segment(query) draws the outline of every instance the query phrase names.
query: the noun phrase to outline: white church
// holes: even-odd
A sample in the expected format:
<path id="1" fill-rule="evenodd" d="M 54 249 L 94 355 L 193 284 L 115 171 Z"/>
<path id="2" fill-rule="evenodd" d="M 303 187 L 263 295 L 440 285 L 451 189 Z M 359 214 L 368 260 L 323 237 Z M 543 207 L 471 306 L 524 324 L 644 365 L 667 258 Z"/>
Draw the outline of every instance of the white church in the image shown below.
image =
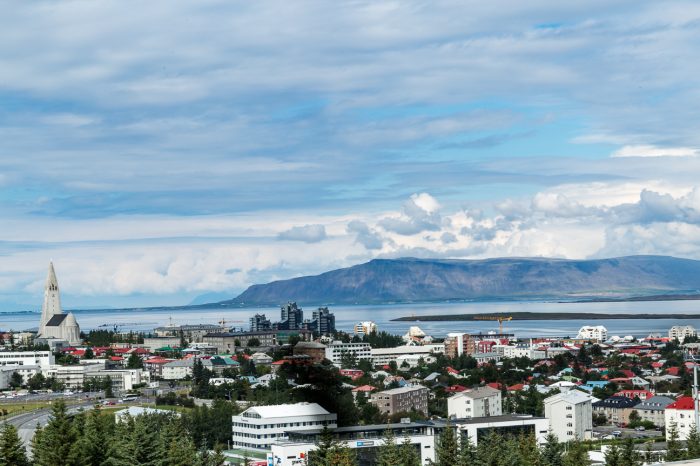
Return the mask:
<path id="1" fill-rule="evenodd" d="M 73 314 L 71 313 L 65 314 L 61 307 L 59 289 L 53 263 L 50 263 L 44 293 L 44 298 L 42 308 L 42 314 L 37 338 L 49 340 L 53 339 L 66 341 L 70 345 L 78 345 L 81 343 L 80 334 L 80 328 Z"/>

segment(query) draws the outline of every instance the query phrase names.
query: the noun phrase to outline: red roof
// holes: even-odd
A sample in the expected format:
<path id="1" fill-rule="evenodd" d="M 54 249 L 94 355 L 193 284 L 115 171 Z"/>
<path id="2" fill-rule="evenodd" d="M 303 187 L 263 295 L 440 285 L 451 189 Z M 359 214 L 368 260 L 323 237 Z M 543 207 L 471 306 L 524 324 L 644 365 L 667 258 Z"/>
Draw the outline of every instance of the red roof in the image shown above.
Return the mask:
<path id="1" fill-rule="evenodd" d="M 678 367 L 671 367 L 666 370 L 667 374 L 677 376 L 679 375 L 680 368 Z"/>
<path id="2" fill-rule="evenodd" d="M 635 373 L 630 370 L 626 369 L 619 371 L 624 374 L 625 377 L 630 378 L 635 377 Z"/>
<path id="3" fill-rule="evenodd" d="M 372 386 L 368 385 L 362 385 L 352 389 L 352 391 L 359 392 L 368 392 L 376 390 L 376 388 Z"/>
<path id="4" fill-rule="evenodd" d="M 290 361 L 284 360 L 273 361 L 272 365 L 282 365 Z"/>
<path id="5" fill-rule="evenodd" d="M 666 409 L 692 410 L 694 410 L 693 398 L 688 396 L 684 396 L 686 397 L 681 397 L 677 399 L 677 401 L 667 406 Z"/>
<path id="6" fill-rule="evenodd" d="M 123 361 L 124 359 L 123 357 L 117 356 L 112 356 L 111 355 L 110 360 L 115 361 Z"/>
<path id="7" fill-rule="evenodd" d="M 459 374 L 459 371 L 449 366 L 446 369 L 448 373 L 453 374 Z"/>
<path id="8" fill-rule="evenodd" d="M 520 383 L 508 387 L 507 390 L 510 391 L 522 391 L 524 388 L 524 384 Z"/>
<path id="9" fill-rule="evenodd" d="M 453 385 L 446 388 L 445 391 L 450 393 L 461 392 L 462 392 L 468 389 L 465 387 L 461 385 Z"/>
<path id="10" fill-rule="evenodd" d="M 661 368 L 663 367 L 663 363 L 659 362 L 654 362 L 650 365 L 654 368 Z"/>
<path id="11" fill-rule="evenodd" d="M 495 389 L 500 390 L 503 388 L 503 385 L 499 383 L 495 382 L 492 382 L 485 385 Z"/>

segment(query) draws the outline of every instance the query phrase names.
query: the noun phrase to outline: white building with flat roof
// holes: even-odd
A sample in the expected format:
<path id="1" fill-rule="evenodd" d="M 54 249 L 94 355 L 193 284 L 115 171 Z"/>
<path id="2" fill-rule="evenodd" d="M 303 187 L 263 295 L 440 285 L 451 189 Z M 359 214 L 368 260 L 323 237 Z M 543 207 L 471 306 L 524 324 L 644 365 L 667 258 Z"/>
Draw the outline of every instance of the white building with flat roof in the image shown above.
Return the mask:
<path id="1" fill-rule="evenodd" d="M 566 442 L 574 440 L 587 440 L 591 438 L 592 434 L 592 397 L 578 390 L 569 390 L 544 399 L 544 407 L 545 417 L 549 419 L 552 430 L 555 434 L 560 442 Z"/>
<path id="2" fill-rule="evenodd" d="M 687 337 L 693 337 L 697 335 L 696 331 L 694 327 L 690 325 L 683 326 L 673 326 L 669 331 L 669 339 L 678 339 L 682 344 Z"/>
<path id="3" fill-rule="evenodd" d="M 500 416 L 502 413 L 501 391 L 488 386 L 483 386 L 475 389 L 469 390 L 455 394 L 447 399 L 447 411 L 449 417 L 464 419 L 478 417 Z"/>
<path id="4" fill-rule="evenodd" d="M 256 451 L 269 451 L 272 443 L 288 439 L 288 432 L 305 431 L 316 429 L 322 429 L 325 425 L 330 429 L 337 428 L 337 415 L 329 412 L 316 403 L 298 403 L 264 406 L 256 406 L 248 408 L 239 415 L 232 417 L 232 444 L 234 448 L 248 449 Z"/>
<path id="5" fill-rule="evenodd" d="M 14 366 L 20 366 L 24 365 L 31 366 L 39 366 L 43 370 L 48 370 L 55 362 L 54 354 L 49 351 L 0 351 L 0 365 L 3 366 L 9 365 Z"/>
<path id="6" fill-rule="evenodd" d="M 326 346 L 325 353 L 325 357 L 335 365 L 340 367 L 343 355 L 344 354 L 352 354 L 357 360 L 364 359 L 371 360 L 371 347 L 369 343 L 343 343 L 339 341 L 333 341 Z"/>
<path id="7" fill-rule="evenodd" d="M 584 326 L 580 328 L 580 329 L 576 338 L 581 339 L 595 340 L 599 342 L 607 341 L 608 337 L 608 333 L 606 327 L 602 326 Z"/>
<path id="8" fill-rule="evenodd" d="M 399 358 L 411 357 L 420 358 L 420 357 L 427 358 L 434 353 L 444 353 L 444 345 L 440 344 L 431 345 L 411 346 L 407 345 L 390 348 L 371 348 L 371 358 L 373 365 L 386 365 L 395 360 L 399 366 L 400 365 Z"/>

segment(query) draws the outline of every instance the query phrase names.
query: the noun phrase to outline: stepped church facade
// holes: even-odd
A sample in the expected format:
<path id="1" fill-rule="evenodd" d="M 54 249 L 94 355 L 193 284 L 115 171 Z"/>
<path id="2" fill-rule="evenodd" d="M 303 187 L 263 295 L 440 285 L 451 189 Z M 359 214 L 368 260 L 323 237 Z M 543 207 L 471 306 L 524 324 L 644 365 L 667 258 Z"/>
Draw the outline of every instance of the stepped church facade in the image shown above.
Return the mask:
<path id="1" fill-rule="evenodd" d="M 80 334 L 80 328 L 73 314 L 71 313 L 64 313 L 61 307 L 60 297 L 60 293 L 53 263 L 50 263 L 44 293 L 44 298 L 42 306 L 42 313 L 37 338 L 49 340 L 53 339 L 66 341 L 70 345 L 78 345 L 81 343 Z"/>

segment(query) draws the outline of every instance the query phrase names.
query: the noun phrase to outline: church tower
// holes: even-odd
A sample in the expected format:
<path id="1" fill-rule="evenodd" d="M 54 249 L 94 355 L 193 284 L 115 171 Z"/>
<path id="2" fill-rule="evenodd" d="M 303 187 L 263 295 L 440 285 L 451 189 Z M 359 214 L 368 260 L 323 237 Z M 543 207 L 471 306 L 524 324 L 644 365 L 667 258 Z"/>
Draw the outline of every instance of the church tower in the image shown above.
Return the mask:
<path id="1" fill-rule="evenodd" d="M 42 307 L 42 315 L 39 329 L 39 333 L 43 334 L 46 325 L 53 315 L 63 314 L 60 301 L 60 294 L 57 280 L 53 264 L 54 263 L 50 262 L 44 292 L 44 297 Z"/>

